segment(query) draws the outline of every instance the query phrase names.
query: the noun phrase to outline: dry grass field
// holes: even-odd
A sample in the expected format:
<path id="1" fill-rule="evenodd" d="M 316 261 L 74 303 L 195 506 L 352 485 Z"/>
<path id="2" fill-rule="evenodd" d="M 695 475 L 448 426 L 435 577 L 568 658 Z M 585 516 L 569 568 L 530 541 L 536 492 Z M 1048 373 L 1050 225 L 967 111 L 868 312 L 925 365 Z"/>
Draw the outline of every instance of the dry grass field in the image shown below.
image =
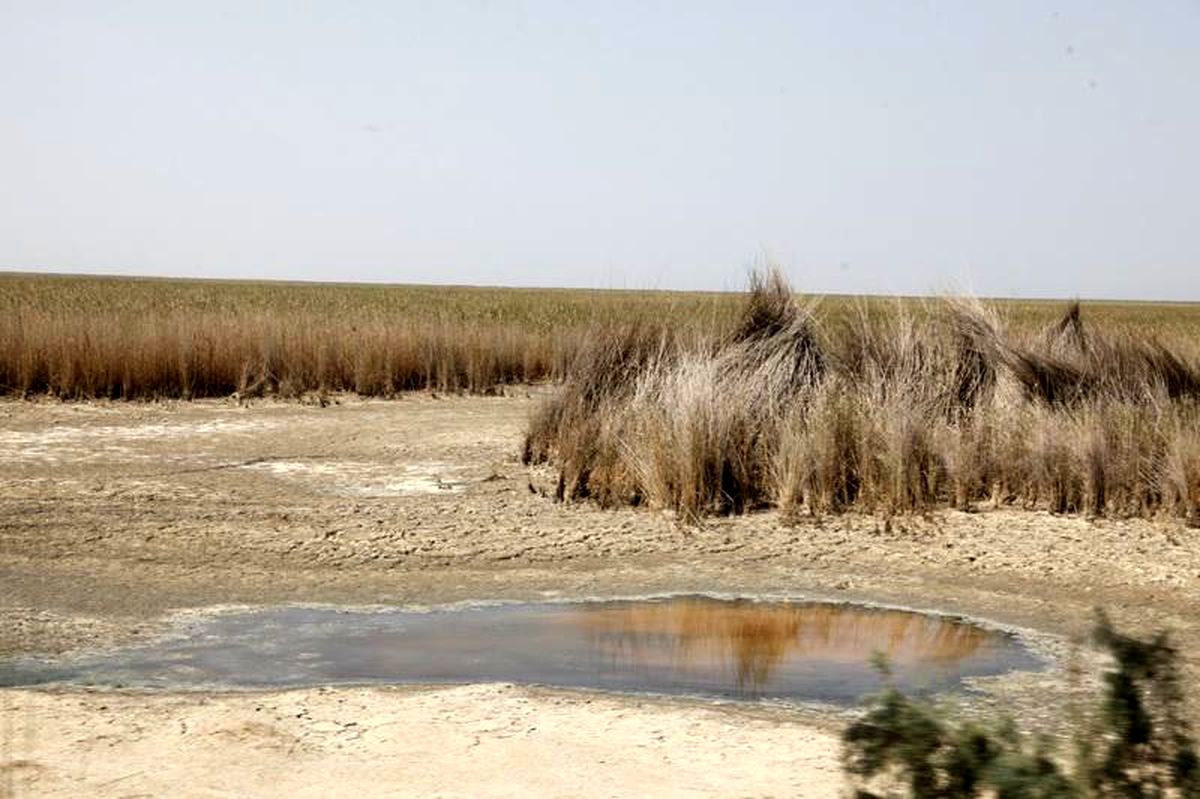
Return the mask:
<path id="1" fill-rule="evenodd" d="M 489 393 L 501 385 L 563 379 L 580 348 L 602 330 L 635 324 L 645 332 L 689 340 L 722 338 L 736 323 L 743 299 L 737 294 L 642 291 L 611 291 L 116 278 L 0 273 L 0 393 L 10 396 L 48 395 L 65 399 L 118 398 L 135 400 L 260 395 L 298 397 L 308 392 L 350 391 L 366 396 L 387 396 L 406 390 Z M 1104 326 L 1134 329 L 1144 337 L 1192 337 L 1200 330 L 1200 304 L 1088 303 L 1088 320 Z M 817 300 L 816 315 L 826 322 L 842 322 L 865 309 L 890 317 L 900 307 L 917 320 L 928 317 L 932 303 L 919 299 L 830 297 Z M 1048 301 L 997 301 L 994 305 L 1015 329 L 1037 330 L 1061 317 L 1064 303 Z"/>
<path id="2" fill-rule="evenodd" d="M 307 392 L 353 392 L 366 396 L 389 396 L 404 390 L 488 393 L 500 385 L 558 379 L 590 330 L 616 322 L 647 321 L 705 329 L 722 326 L 736 308 L 729 296 L 656 292 L 606 292 L 423 286 L 388 286 L 74 277 L 0 274 L 0 392 L 20 396 L 46 394 L 67 399 L 111 398 L 138 399 L 221 397 L 232 394 L 298 397 Z"/>
<path id="3" fill-rule="evenodd" d="M 1200 524 L 1200 305 L 1100 302 L 1079 306 L 1062 302 L 826 297 L 799 298 L 776 276 L 754 277 L 751 294 L 736 294 L 126 279 L 9 274 L 0 277 L 0 392 L 9 396 L 141 400 L 234 396 L 324 397 L 334 391 L 386 397 L 408 390 L 490 393 L 507 384 L 560 381 L 564 388 L 534 415 L 524 458 L 558 467 L 558 497 L 669 507 L 690 516 L 776 506 L 790 513 L 825 513 L 854 508 L 889 516 L 947 505 L 968 511 L 981 502 L 1100 515 L 1176 515 Z"/>

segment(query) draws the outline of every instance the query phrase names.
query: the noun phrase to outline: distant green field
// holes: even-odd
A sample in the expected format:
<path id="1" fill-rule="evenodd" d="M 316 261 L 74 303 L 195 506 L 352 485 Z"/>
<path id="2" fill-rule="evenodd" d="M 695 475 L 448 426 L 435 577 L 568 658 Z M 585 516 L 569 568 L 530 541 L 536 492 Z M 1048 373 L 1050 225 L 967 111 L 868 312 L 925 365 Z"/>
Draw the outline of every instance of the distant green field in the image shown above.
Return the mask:
<path id="1" fill-rule="evenodd" d="M 352 391 L 379 396 L 412 389 L 487 391 L 505 383 L 558 379 L 579 347 L 598 326 L 634 322 L 684 335 L 720 335 L 734 321 L 743 299 L 736 293 L 508 288 L 91 277 L 0 273 L 0 392 L 12 395 L 48 394 L 72 398 L 103 397 L 138 398 L 220 396 L 237 391 L 292 396 L 308 391 Z M 1145 336 L 1195 337 L 1200 328 L 1200 303 L 1086 302 L 1086 318 L 1099 324 L 1134 328 Z M 920 318 L 936 299 L 828 296 L 812 297 L 818 318 L 831 326 L 862 309 L 887 314 L 899 308 Z M 993 304 L 1014 327 L 1033 330 L 1058 318 L 1065 301 L 997 301 Z"/>

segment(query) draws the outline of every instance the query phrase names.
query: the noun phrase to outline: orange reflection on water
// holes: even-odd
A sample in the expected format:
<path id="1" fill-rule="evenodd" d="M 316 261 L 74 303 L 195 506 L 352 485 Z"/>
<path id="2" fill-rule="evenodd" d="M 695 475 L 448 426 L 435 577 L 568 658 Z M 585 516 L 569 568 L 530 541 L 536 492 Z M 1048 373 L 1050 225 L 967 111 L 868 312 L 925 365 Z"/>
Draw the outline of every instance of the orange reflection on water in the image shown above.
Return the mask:
<path id="1" fill-rule="evenodd" d="M 759 691 L 782 663 L 792 659 L 863 665 L 879 652 L 897 666 L 945 667 L 969 657 L 988 645 L 991 634 L 977 627 L 931 616 L 846 605 L 765 603 L 747 601 L 729 602 L 697 597 L 666 602 L 639 603 L 581 609 L 570 614 L 569 621 L 582 627 L 598 653 L 616 663 L 626 663 L 641 668 L 667 667 L 688 673 L 732 669 L 739 691 Z"/>

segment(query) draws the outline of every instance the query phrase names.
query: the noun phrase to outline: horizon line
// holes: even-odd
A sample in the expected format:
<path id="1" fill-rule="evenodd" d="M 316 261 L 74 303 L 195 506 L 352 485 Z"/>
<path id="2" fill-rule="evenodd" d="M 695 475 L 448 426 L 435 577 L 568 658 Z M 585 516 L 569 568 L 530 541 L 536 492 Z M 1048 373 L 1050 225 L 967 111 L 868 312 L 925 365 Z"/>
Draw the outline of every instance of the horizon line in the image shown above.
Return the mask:
<path id="1" fill-rule="evenodd" d="M 714 295 L 737 295 L 745 293 L 746 288 L 732 289 L 633 288 L 628 287 L 574 286 L 438 282 L 413 282 L 373 280 L 350 280 L 303 278 L 227 277 L 131 274 L 116 272 L 82 272 L 47 270 L 32 270 L 0 266 L 0 279 L 20 278 L 75 279 L 214 283 L 267 284 L 320 287 L 350 286 L 384 288 L 431 288 L 563 292 L 573 292 Z M 986 301 L 1011 302 L 1075 302 L 1156 304 L 1167 305 L 1200 305 L 1200 298 L 1176 300 L 1143 298 L 1087 296 L 1083 295 L 1022 297 L 1014 296 L 976 295 L 966 291 L 950 291 L 919 294 L 900 294 L 867 292 L 807 291 L 792 289 L 797 295 L 824 298 L 863 298 L 916 300 L 964 296 Z"/>

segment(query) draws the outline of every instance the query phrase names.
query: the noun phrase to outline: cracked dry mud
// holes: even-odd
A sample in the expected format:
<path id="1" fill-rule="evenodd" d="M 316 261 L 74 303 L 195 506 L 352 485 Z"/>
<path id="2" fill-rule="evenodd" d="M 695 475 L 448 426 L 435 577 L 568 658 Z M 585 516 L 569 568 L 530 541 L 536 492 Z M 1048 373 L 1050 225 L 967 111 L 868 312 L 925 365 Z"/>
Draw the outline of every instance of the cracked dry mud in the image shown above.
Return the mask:
<path id="1" fill-rule="evenodd" d="M 408 396 L 390 402 L 345 398 L 328 408 L 276 402 L 125 404 L 0 403 L 0 653 L 51 656 L 142 641 L 165 630 L 171 612 L 217 605 L 289 602 L 429 604 L 466 600 L 635 595 L 679 591 L 779 594 L 875 601 L 977 616 L 1029 630 L 1044 650 L 1062 658 L 1102 605 L 1124 629 L 1173 629 L 1193 698 L 1200 684 L 1200 533 L 1174 521 L 1096 520 L 1003 509 L 902 519 L 886 530 L 873 518 L 850 516 L 788 522 L 772 512 L 681 526 L 667 513 L 558 504 L 540 493 L 552 476 L 517 463 L 519 436 L 536 397 L 523 390 L 512 396 L 483 398 Z M 15 795 L 471 795 L 836 795 L 840 788 L 836 734 L 843 718 L 825 713 L 484 685 L 430 689 L 342 688 L 263 693 L 155 693 L 57 688 L 0 690 L 0 791 Z M 1053 725 L 1052 707 L 1069 689 L 1060 668 L 991 682 L 972 707 L 1005 706 L 1034 723 Z"/>

